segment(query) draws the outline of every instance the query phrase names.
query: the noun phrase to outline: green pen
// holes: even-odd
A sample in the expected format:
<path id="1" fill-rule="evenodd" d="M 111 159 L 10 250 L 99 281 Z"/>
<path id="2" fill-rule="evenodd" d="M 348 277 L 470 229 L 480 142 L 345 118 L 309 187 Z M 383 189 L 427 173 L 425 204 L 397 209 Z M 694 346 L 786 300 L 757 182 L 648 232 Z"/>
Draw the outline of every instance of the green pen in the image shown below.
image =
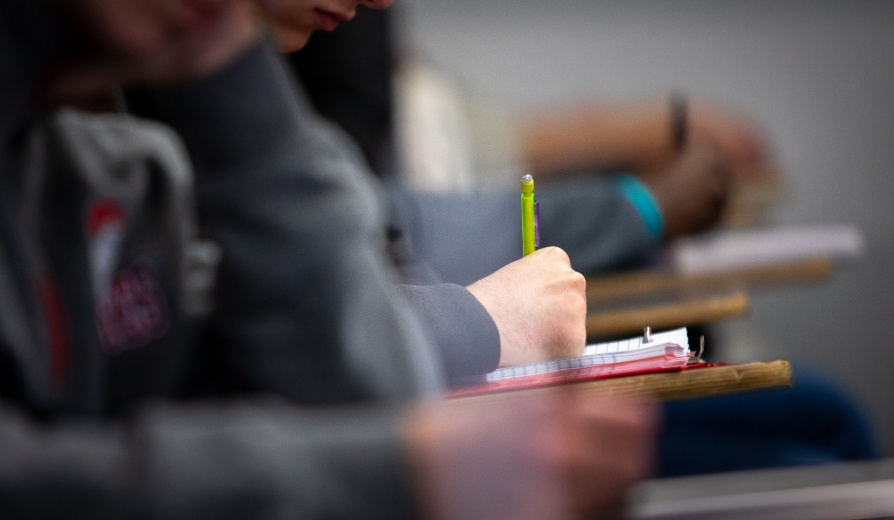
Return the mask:
<path id="1" fill-rule="evenodd" d="M 535 198 L 534 191 L 534 181 L 532 176 L 528 174 L 521 179 L 521 194 L 520 198 L 521 206 L 522 236 L 523 256 L 526 256 L 536 250 L 539 246 L 539 205 Z"/>

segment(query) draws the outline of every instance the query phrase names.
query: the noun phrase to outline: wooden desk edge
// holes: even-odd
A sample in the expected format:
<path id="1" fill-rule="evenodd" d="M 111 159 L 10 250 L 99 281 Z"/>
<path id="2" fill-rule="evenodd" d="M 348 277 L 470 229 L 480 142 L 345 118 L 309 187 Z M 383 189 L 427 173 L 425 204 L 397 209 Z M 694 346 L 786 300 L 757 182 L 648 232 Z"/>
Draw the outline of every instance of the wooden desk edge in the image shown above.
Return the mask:
<path id="1" fill-rule="evenodd" d="M 587 298 L 591 301 L 598 301 L 639 297 L 658 293 L 716 289 L 724 287 L 749 288 L 819 281 L 829 279 L 834 272 L 835 264 L 831 258 L 820 256 L 803 260 L 783 262 L 712 272 L 687 275 L 670 271 L 642 270 L 588 278 L 587 283 Z"/>
<path id="2" fill-rule="evenodd" d="M 620 395 L 649 397 L 663 401 L 686 399 L 727 394 L 768 388 L 789 387 L 793 386 L 793 377 L 791 365 L 786 359 L 774 361 L 724 365 L 673 372 L 655 373 L 580 382 L 585 391 L 610 395 Z"/>
<path id="3" fill-rule="evenodd" d="M 474 402 L 483 399 L 505 399 L 518 398 L 538 392 L 553 392 L 565 387 L 573 387 L 584 393 L 603 396 L 621 396 L 647 398 L 663 401 L 669 401 L 721 395 L 761 389 L 789 387 L 793 386 L 793 375 L 790 362 L 786 360 L 767 361 L 713 366 L 702 368 L 614 377 L 557 385 L 501 391 L 474 395 L 456 398 L 461 401 Z"/>
<path id="4" fill-rule="evenodd" d="M 685 326 L 709 323 L 745 316 L 750 312 L 750 299 L 746 293 L 734 293 L 727 295 L 723 295 L 645 307 L 610 311 L 588 315 L 586 321 L 587 336 L 591 338 L 616 336 L 640 333 L 646 325 L 656 330 L 662 330 Z"/>

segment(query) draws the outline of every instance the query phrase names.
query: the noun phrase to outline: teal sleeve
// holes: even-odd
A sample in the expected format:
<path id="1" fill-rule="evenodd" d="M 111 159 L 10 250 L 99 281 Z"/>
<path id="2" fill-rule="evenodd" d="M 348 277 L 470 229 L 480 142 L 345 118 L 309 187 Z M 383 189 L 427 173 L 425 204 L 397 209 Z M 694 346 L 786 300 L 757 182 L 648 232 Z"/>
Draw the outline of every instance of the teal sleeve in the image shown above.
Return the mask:
<path id="1" fill-rule="evenodd" d="M 646 186 L 640 181 L 631 175 L 623 174 L 616 177 L 616 183 L 622 195 L 636 208 L 643 219 L 646 228 L 649 234 L 656 242 L 661 240 L 663 236 L 664 225 L 660 207 L 654 196 Z"/>

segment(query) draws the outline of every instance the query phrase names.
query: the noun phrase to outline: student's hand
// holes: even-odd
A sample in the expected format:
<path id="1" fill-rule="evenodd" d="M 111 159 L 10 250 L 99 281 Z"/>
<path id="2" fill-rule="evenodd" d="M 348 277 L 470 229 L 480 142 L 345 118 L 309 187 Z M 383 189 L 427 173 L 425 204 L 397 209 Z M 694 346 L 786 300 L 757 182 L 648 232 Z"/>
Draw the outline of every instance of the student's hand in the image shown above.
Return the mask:
<path id="1" fill-rule="evenodd" d="M 41 95 L 48 101 L 62 101 L 100 94 L 121 85 L 135 82 L 164 83 L 202 76 L 224 66 L 261 36 L 261 21 L 252 2 L 229 0 L 55 0 L 61 11 L 73 22 L 79 44 L 66 46 L 68 53 L 56 67 Z"/>
<path id="2" fill-rule="evenodd" d="M 460 400 L 425 405 L 413 409 L 406 419 L 404 429 L 415 483 L 428 520 L 542 520 L 592 517 L 619 507 L 632 484 L 648 476 L 653 466 L 655 436 L 658 422 L 657 409 L 650 405 L 581 394 L 570 389 L 555 392 L 528 394 L 524 398 Z"/>
<path id="3" fill-rule="evenodd" d="M 643 180 L 658 201 L 663 216 L 665 240 L 671 240 L 682 235 L 704 231 L 717 223 L 722 213 L 731 188 L 731 173 L 729 165 L 718 146 L 711 141 L 701 137 L 693 136 L 686 148 L 677 159 L 664 170 Z"/>
<path id="4" fill-rule="evenodd" d="M 760 176 L 775 175 L 775 169 L 771 165 L 771 153 L 769 145 L 764 134 L 755 122 L 740 112 L 707 100 L 695 98 L 688 101 L 688 110 L 687 119 L 689 126 L 687 130 L 691 138 L 705 138 L 714 142 L 723 159 L 740 182 L 768 180 Z"/>
<path id="5" fill-rule="evenodd" d="M 583 276 L 572 269 L 568 255 L 558 247 L 546 247 L 506 266 L 469 286 L 468 290 L 481 302 L 496 324 L 501 339 L 500 367 L 582 355 L 586 340 L 586 282 Z"/>

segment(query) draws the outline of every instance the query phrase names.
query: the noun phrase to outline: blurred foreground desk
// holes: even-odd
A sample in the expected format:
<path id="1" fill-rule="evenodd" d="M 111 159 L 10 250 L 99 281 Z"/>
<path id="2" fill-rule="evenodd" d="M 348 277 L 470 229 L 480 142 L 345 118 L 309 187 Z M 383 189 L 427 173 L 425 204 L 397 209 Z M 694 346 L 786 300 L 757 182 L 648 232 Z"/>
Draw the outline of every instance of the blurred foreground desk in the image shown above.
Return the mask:
<path id="1" fill-rule="evenodd" d="M 712 519 L 735 520 L 847 520 L 894 518 L 894 458 L 857 463 L 825 465 L 719 474 L 648 481 L 635 489 L 622 518 L 628 520 L 703 520 Z"/>

